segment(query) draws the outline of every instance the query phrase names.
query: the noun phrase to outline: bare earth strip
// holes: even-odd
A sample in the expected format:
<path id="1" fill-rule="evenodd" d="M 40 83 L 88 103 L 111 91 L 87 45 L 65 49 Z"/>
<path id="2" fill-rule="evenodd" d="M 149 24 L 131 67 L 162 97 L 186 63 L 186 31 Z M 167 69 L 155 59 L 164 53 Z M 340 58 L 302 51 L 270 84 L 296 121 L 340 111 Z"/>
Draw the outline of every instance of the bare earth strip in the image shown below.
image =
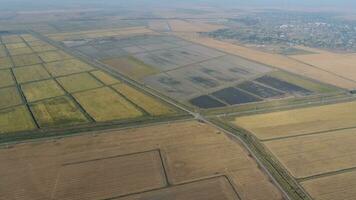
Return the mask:
<path id="1" fill-rule="evenodd" d="M 177 34 L 181 37 L 190 41 L 198 43 L 209 47 L 218 49 L 226 52 L 232 54 L 240 56 L 252 60 L 272 66 L 294 73 L 302 75 L 319 81 L 337 86 L 343 88 L 347 89 L 351 89 L 356 88 L 356 81 L 351 81 L 331 73 L 294 60 L 285 56 L 263 52 L 240 46 L 236 45 L 226 42 L 220 41 L 213 39 L 190 34 Z"/>
<path id="2" fill-rule="evenodd" d="M 242 146 L 209 125 L 192 121 L 174 123 L 123 130 L 109 130 L 97 135 L 90 134 L 47 141 L 23 144 L 19 144 L 7 149 L 0 149 L 0 178 L 5 181 L 0 181 L 0 199 L 10 199 L 14 200 L 31 199 L 47 200 L 57 196 L 66 197 L 58 199 L 72 199 L 79 196 L 86 197 L 93 194 L 96 199 L 108 198 L 108 194 L 125 195 L 130 195 L 133 190 L 126 188 L 133 188 L 137 185 L 148 188 L 152 188 L 153 181 L 155 187 L 161 186 L 161 176 L 155 176 L 162 168 L 157 169 L 157 156 L 152 154 L 150 158 L 144 157 L 124 157 L 130 154 L 134 155 L 140 152 L 154 151 L 160 149 L 162 160 L 169 184 L 168 188 L 170 192 L 176 191 L 175 186 L 225 174 L 229 177 L 238 194 L 246 200 L 278 200 L 282 199 L 281 193 L 268 179 L 266 175 L 260 171 L 256 163 Z M 232 190 L 217 191 L 212 185 L 225 189 L 220 184 L 202 184 L 193 188 L 183 189 L 187 194 L 178 193 L 189 199 L 194 199 L 195 195 L 202 197 L 207 197 L 211 195 L 215 199 L 232 199 L 225 196 Z M 168 195 L 165 189 L 157 197 Z M 118 180 L 114 178 L 120 174 L 127 174 Z M 70 163 L 74 165 L 70 168 L 62 167 Z M 81 189 L 72 191 L 71 185 Z M 119 182 L 126 183 L 123 187 L 118 186 Z M 204 185 L 206 189 L 203 195 L 201 190 Z M 90 162 L 98 162 L 94 167 Z M 121 159 L 114 159 L 119 156 L 125 156 Z M 132 180 L 145 180 L 140 183 Z M 82 165 L 85 161 L 89 165 Z M 146 171 L 143 177 L 142 170 Z M 74 182 L 75 177 L 79 182 Z"/>

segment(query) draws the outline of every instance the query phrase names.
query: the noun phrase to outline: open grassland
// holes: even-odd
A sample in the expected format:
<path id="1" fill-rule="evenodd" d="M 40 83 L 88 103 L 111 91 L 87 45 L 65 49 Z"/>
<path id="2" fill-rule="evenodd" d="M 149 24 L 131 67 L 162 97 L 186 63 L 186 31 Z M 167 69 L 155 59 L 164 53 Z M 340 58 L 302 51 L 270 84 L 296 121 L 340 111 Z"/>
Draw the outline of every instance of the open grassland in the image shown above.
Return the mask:
<path id="1" fill-rule="evenodd" d="M 15 84 L 15 82 L 12 75 L 11 70 L 5 69 L 4 70 L 0 70 L 0 88 L 3 87 L 10 86 Z"/>
<path id="2" fill-rule="evenodd" d="M 41 59 L 35 54 L 27 54 L 29 55 L 12 56 L 13 61 L 15 66 L 18 67 L 22 66 L 33 65 L 42 63 Z"/>
<path id="3" fill-rule="evenodd" d="M 131 78 L 136 80 L 140 80 L 146 76 L 155 74 L 159 72 L 157 69 L 153 68 L 138 60 L 133 57 L 122 57 L 120 58 L 112 58 L 103 60 L 101 61 L 114 69 L 115 69 L 121 73 Z"/>
<path id="4" fill-rule="evenodd" d="M 62 61 L 60 60 L 70 59 L 73 57 L 69 55 L 62 51 L 46 51 L 48 52 L 44 52 L 38 53 L 38 54 L 43 61 L 47 63 L 49 62 Z"/>
<path id="5" fill-rule="evenodd" d="M 336 174 L 320 178 L 309 180 L 301 183 L 308 193 L 316 200 L 334 200 L 338 199 L 349 200 L 353 200 L 356 195 L 356 189 L 355 191 L 356 183 L 356 171 L 346 172 L 348 173 Z"/>
<path id="6" fill-rule="evenodd" d="M 346 79 L 355 81 L 356 79 L 356 71 L 355 67 L 356 59 L 356 54 L 340 54 L 328 52 L 320 52 L 320 53 L 305 55 L 300 55 L 292 56 L 293 58 L 298 60 L 309 64 L 321 69 L 337 75 L 345 78 Z"/>
<path id="7" fill-rule="evenodd" d="M 137 105 L 142 108 L 151 115 L 155 116 L 159 115 L 163 115 L 172 114 L 176 112 L 167 105 L 155 99 L 154 98 L 144 94 L 141 92 L 125 84 L 118 84 L 113 86 L 114 90 L 115 89 L 124 96 Z"/>
<path id="8" fill-rule="evenodd" d="M 104 121 L 119 120 L 136 118 L 142 116 L 142 113 L 138 110 L 137 110 L 135 106 L 126 100 L 121 96 L 111 89 L 106 87 L 102 88 L 76 93 L 73 95 L 76 99 L 89 114 L 92 117 L 97 121 Z"/>
<path id="9" fill-rule="evenodd" d="M 95 71 L 91 72 L 92 75 L 96 77 L 96 78 L 102 82 L 107 85 L 112 85 L 117 83 L 121 83 L 119 82 L 121 81 L 113 77 L 105 72 L 101 71 L 97 70 L 99 71 Z"/>
<path id="10" fill-rule="evenodd" d="M 0 110 L 0 133 L 7 133 L 20 131 L 31 130 L 35 128 L 35 126 L 32 120 L 31 116 L 29 112 L 25 106 L 17 106 L 19 107 L 14 107 L 2 110 Z"/>
<path id="11" fill-rule="evenodd" d="M 247 130 L 250 131 L 261 140 L 285 137 L 306 134 L 315 132 L 356 126 L 356 102 L 350 102 L 346 103 L 343 103 L 328 105 L 306 108 L 284 111 L 262 114 L 234 118 L 234 124 Z"/>
<path id="12" fill-rule="evenodd" d="M 10 58 L 8 57 L 2 57 L 4 58 L 0 58 L 0 69 L 11 68 L 13 66 Z"/>
<path id="13" fill-rule="evenodd" d="M 27 101 L 30 102 L 36 101 L 49 98 L 60 96 L 64 95 L 65 93 L 60 87 L 54 80 L 47 80 L 43 81 L 40 81 L 26 84 L 22 85 L 21 86 L 22 91 L 23 91 Z"/>
<path id="14" fill-rule="evenodd" d="M 87 31 L 83 31 L 67 33 L 52 34 L 46 35 L 50 38 L 54 40 L 61 41 L 67 40 L 84 39 L 97 38 L 104 37 L 125 36 L 129 36 L 141 34 L 145 34 L 152 33 L 152 31 L 144 27 L 128 27 L 130 28 L 110 29 L 99 30 Z"/>
<path id="15" fill-rule="evenodd" d="M 50 76 L 47 71 L 46 71 L 42 65 L 31 65 L 33 66 L 28 66 L 15 68 L 13 69 L 15 77 L 19 84 L 20 83 L 25 83 L 27 82 L 41 80 L 50 78 Z"/>
<path id="16" fill-rule="evenodd" d="M 28 47 L 24 47 L 22 48 L 8 49 L 9 53 L 11 56 L 15 56 L 27 54 L 31 54 L 34 53 L 32 49 Z"/>
<path id="17" fill-rule="evenodd" d="M 22 104 L 22 100 L 18 90 L 17 91 L 17 87 L 7 87 L 9 88 L 4 88 L 0 89 L 0 109 L 13 106 L 16 105 Z"/>
<path id="18" fill-rule="evenodd" d="M 65 90 L 71 93 L 85 90 L 97 88 L 103 86 L 103 84 L 101 83 L 88 73 L 79 73 L 81 74 L 76 74 L 63 77 L 57 79 L 58 81 L 62 86 Z"/>
<path id="19" fill-rule="evenodd" d="M 241 199 L 266 200 L 279 200 L 283 198 L 280 192 L 268 179 L 240 143 L 232 140 L 225 135 L 209 125 L 193 121 L 189 121 L 125 130 L 109 130 L 97 135 L 90 134 L 47 141 L 15 145 L 11 148 L 0 150 L 0 175 L 6 181 L 0 181 L 0 197 L 4 199 L 34 199 L 39 196 L 48 199 L 55 197 L 59 199 L 77 199 L 81 197 L 88 199 L 104 199 L 125 196 L 121 199 L 139 199 L 143 198 L 152 200 L 161 199 L 172 199 L 207 200 L 224 200 L 237 199 L 237 193 Z M 221 175 L 227 175 L 231 183 Z"/>
<path id="20" fill-rule="evenodd" d="M 4 36 L 1 36 L 1 39 L 4 44 L 16 43 L 23 42 L 22 38 L 17 35 L 8 35 Z"/>
<path id="21" fill-rule="evenodd" d="M 40 127 L 64 126 L 79 124 L 89 122 L 84 115 L 75 104 L 72 100 L 65 96 L 41 101 L 31 105 L 30 108 L 36 120 Z"/>
<path id="22" fill-rule="evenodd" d="M 233 189 L 231 185 L 225 177 L 216 177 L 218 178 L 204 180 L 192 183 L 189 183 L 169 188 L 147 192 L 143 194 L 133 195 L 126 197 L 121 198 L 117 198 L 117 200 L 139 200 L 143 198 L 147 200 L 166 199 L 173 199 L 196 200 L 233 200 L 240 199 Z"/>
<path id="23" fill-rule="evenodd" d="M 55 62 L 47 63 L 44 64 L 46 68 L 51 74 L 53 77 L 63 76 L 76 73 L 88 71 L 94 69 L 94 68 L 87 64 L 79 60 L 75 59 L 71 59 L 67 60 L 64 60 Z"/>
<path id="24" fill-rule="evenodd" d="M 335 87 L 327 85 L 313 81 L 308 80 L 282 71 L 275 71 L 269 75 L 280 80 L 282 80 L 296 85 L 311 91 L 319 93 L 330 93 L 340 91 L 340 89 L 338 89 Z"/>
<path id="25" fill-rule="evenodd" d="M 331 131 L 320 134 L 301 136 L 277 140 L 268 141 L 264 143 L 267 147 L 279 160 L 294 177 L 299 178 L 304 178 L 321 174 L 339 171 L 356 167 L 356 134 L 355 136 L 356 129 L 352 128 L 353 129 L 347 129 L 336 131 Z"/>
<path id="26" fill-rule="evenodd" d="M 263 52 L 241 46 L 236 45 L 226 42 L 220 41 L 213 39 L 190 34 L 177 34 L 187 40 L 201 44 L 209 47 L 214 48 L 236 55 L 252 60 L 272 66 L 297 74 L 326 83 L 347 89 L 352 89 L 356 87 L 356 82 L 351 80 L 346 79 L 337 75 L 321 69 L 317 68 L 311 66 L 297 61 L 288 57 L 280 55 Z"/>

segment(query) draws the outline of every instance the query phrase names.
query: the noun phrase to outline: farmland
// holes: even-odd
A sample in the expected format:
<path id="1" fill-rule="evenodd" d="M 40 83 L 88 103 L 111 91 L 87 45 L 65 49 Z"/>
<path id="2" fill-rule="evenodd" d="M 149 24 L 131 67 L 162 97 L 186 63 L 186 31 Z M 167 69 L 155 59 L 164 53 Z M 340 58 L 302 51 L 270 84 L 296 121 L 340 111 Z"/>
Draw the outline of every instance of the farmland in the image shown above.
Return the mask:
<path id="1" fill-rule="evenodd" d="M 6 42 L 3 50 L 10 51 L 9 56 L 0 58 L 0 127 L 3 133 L 9 133 L 30 130 L 35 132 L 39 129 L 56 129 L 60 130 L 69 127 L 79 127 L 89 126 L 94 123 L 109 122 L 114 123 L 131 122 L 147 120 L 160 120 L 159 117 L 176 117 L 182 114 L 176 109 L 171 108 L 166 102 L 162 102 L 154 97 L 133 88 L 116 77 L 106 72 L 101 69 L 75 57 L 29 34 L 1 36 Z M 10 52 L 25 48 L 32 49 L 36 47 L 40 48 L 29 54 L 12 54 Z M 8 121 L 20 117 L 18 125 Z M 15 134 L 3 136 L 6 138 L 12 135 L 16 138 Z M 116 85 L 114 90 L 113 85 Z"/>
<path id="2" fill-rule="evenodd" d="M 76 199 L 81 196 L 90 199 L 116 198 L 121 199 L 136 199 L 143 197 L 150 199 L 155 199 L 159 197 L 180 197 L 190 199 L 220 199 L 229 200 L 242 198 L 261 200 L 265 199 L 276 200 L 283 199 L 280 191 L 270 182 L 265 174 L 258 168 L 256 163 L 239 143 L 230 139 L 210 126 L 193 121 L 175 123 L 122 130 L 108 130 L 94 137 L 88 134 L 61 139 L 16 145 L 9 149 L 0 149 L 0 159 L 3 163 L 0 167 L 0 174 L 7 182 L 0 182 L 0 190 L 1 198 L 9 199 L 15 196 L 19 199 L 32 198 L 41 194 L 44 198 L 48 198 L 52 195 L 57 198 L 66 199 Z M 26 171 L 30 170 L 25 163 L 31 163 L 31 176 L 27 173 L 22 173 L 15 177 L 13 173 L 20 170 Z M 41 190 L 34 190 L 40 186 Z"/>

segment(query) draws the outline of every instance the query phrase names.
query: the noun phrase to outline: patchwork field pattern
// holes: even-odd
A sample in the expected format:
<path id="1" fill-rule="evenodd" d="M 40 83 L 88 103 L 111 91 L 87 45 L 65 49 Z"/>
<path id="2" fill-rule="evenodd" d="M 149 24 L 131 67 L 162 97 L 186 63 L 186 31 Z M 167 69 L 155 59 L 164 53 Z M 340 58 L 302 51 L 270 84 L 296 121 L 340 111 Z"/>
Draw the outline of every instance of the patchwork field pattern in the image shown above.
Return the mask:
<path id="1" fill-rule="evenodd" d="M 56 128 L 60 129 L 77 125 L 83 126 L 91 123 L 111 121 L 119 122 L 123 121 L 152 120 L 157 116 L 173 117 L 181 114 L 166 103 L 160 101 L 154 97 L 132 88 L 113 76 L 94 66 L 76 58 L 69 54 L 29 34 L 22 35 L 12 35 L 0 36 L 4 44 L 0 46 L 7 53 L 0 57 L 0 125 L 1 133 L 13 132 L 45 128 Z M 22 49 L 31 49 L 30 54 L 22 54 Z M 111 85 L 123 83 L 115 90 Z M 12 122 L 16 117 L 21 118 Z"/>
<path id="2" fill-rule="evenodd" d="M 94 137 L 89 134 L 59 139 L 55 141 L 46 141 L 16 145 L 9 149 L 0 149 L 0 159 L 3 163 L 0 167 L 0 174 L 7 182 L 0 182 L 0 198 L 9 199 L 16 196 L 18 200 L 33 198 L 41 194 L 43 198 L 74 199 L 82 198 L 89 199 L 133 199 L 172 199 L 176 198 L 194 200 L 236 200 L 243 199 L 266 200 L 278 200 L 283 199 L 281 192 L 270 182 L 267 176 L 258 167 L 256 162 L 248 154 L 241 144 L 232 140 L 211 126 L 193 121 L 189 121 L 125 130 L 109 130 Z M 12 173 L 29 170 L 33 173 L 21 173 L 16 176 Z M 24 163 L 31 163 L 31 169 Z M 41 191 L 34 189 L 40 187 Z"/>
<path id="3" fill-rule="evenodd" d="M 304 188 L 314 199 L 338 199 L 342 197 L 344 199 L 352 199 L 355 193 L 353 189 L 356 181 L 355 171 L 356 167 L 355 157 L 356 149 L 356 138 L 355 134 L 356 130 L 356 102 L 348 102 L 321 106 L 269 113 L 236 118 L 232 121 L 237 126 L 245 129 L 257 137 L 264 146 L 279 162 Z"/>

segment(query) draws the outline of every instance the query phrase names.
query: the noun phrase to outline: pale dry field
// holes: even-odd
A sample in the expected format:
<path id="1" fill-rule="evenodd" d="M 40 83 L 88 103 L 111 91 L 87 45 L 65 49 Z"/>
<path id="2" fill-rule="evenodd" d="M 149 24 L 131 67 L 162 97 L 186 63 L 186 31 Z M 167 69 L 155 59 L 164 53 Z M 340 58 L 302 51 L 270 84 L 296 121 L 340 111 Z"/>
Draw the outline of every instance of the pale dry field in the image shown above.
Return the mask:
<path id="1" fill-rule="evenodd" d="M 204 45 L 213 48 L 218 49 L 225 52 L 243 57 L 251 60 L 269 65 L 278 68 L 294 73 L 308 77 L 316 80 L 343 88 L 348 89 L 352 89 L 356 88 L 356 82 L 352 80 L 349 80 L 327 71 L 319 68 L 313 67 L 282 55 L 268 53 L 233 44 L 226 42 L 220 41 L 213 39 L 204 37 L 200 37 L 195 34 L 176 34 L 184 39 Z"/>
<path id="2" fill-rule="evenodd" d="M 195 21 L 177 20 L 169 20 L 168 22 L 170 26 L 172 32 L 208 32 L 217 30 L 223 28 L 223 26 L 210 24 L 202 22 Z"/>
<path id="3" fill-rule="evenodd" d="M 327 131 L 333 129 L 352 127 L 356 126 L 356 102 L 346 102 L 348 103 L 343 103 L 328 105 L 306 108 L 283 111 L 270 113 L 239 117 L 233 120 L 234 124 L 251 132 L 258 138 L 262 140 L 280 138 L 291 136 L 299 135 L 322 131 Z"/>
<path id="4" fill-rule="evenodd" d="M 47 141 L 19 144 L 7 149 L 0 149 L 0 176 L 4 181 L 0 181 L 0 199 L 50 199 L 59 195 L 64 199 L 71 199 L 78 195 L 82 196 L 93 195 L 98 199 L 102 199 L 108 196 L 127 195 L 137 191 L 135 187 L 140 180 L 140 187 L 157 187 L 163 191 L 158 194 L 154 192 L 147 195 L 143 193 L 144 197 L 170 197 L 168 193 L 180 195 L 184 199 L 207 200 L 207 193 L 218 199 L 238 199 L 234 196 L 230 196 L 231 188 L 227 187 L 227 183 L 194 184 L 177 190 L 178 184 L 185 184 L 215 176 L 228 175 L 237 192 L 243 200 L 278 200 L 282 199 L 280 191 L 268 180 L 266 175 L 260 171 L 255 161 L 251 158 L 243 147 L 214 128 L 208 125 L 194 121 L 186 122 L 172 123 L 133 129 L 119 130 L 109 130 L 97 135 L 89 134 Z M 124 157 L 130 154 L 135 155 L 139 152 L 160 150 L 169 187 L 162 187 L 162 167 L 157 164 L 157 156 L 154 152 L 150 158 L 142 157 L 143 158 Z M 84 170 L 75 174 L 75 165 Z M 73 185 L 82 189 L 73 191 L 69 185 Z M 120 179 L 115 179 L 117 175 L 123 174 L 127 172 L 125 176 Z M 115 158 L 123 155 L 122 159 L 129 159 L 124 162 Z M 224 191 L 218 191 L 216 187 L 224 188 Z M 127 199 L 137 199 L 137 196 L 132 196 Z M 98 163 L 93 166 L 91 161 Z M 202 195 L 202 188 L 206 194 Z M 68 164 L 73 166 L 68 169 Z M 118 188 L 122 183 L 126 184 Z M 141 171 L 147 169 L 145 173 Z M 89 190 L 85 189 L 86 185 Z"/>
<path id="5" fill-rule="evenodd" d="M 329 173 L 356 167 L 356 128 L 352 129 L 348 129 L 336 131 L 332 131 L 319 134 L 310 135 L 270 141 L 264 143 L 266 146 L 288 170 L 295 178 L 304 178 L 321 174 Z"/>
<path id="6" fill-rule="evenodd" d="M 356 171 L 350 171 L 352 172 L 343 173 L 315 179 L 306 181 L 301 183 L 308 193 L 316 200 L 333 200 L 337 199 L 348 200 L 354 200 L 356 195 L 356 189 L 355 191 L 356 183 Z"/>

